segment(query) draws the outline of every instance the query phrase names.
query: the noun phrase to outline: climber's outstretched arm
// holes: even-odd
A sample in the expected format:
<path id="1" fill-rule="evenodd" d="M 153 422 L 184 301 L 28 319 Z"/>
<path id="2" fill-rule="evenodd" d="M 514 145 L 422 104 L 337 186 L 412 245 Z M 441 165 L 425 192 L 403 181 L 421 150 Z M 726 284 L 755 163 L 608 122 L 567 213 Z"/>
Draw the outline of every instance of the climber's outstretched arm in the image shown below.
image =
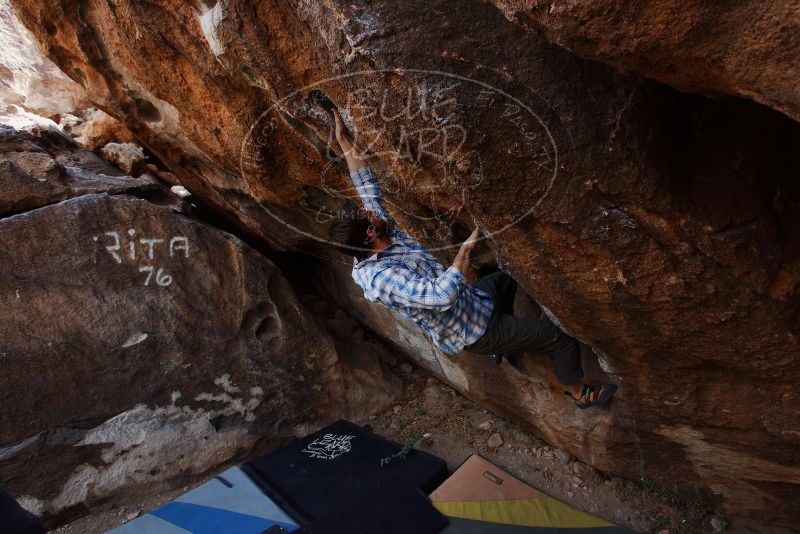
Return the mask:
<path id="1" fill-rule="evenodd" d="M 340 147 L 347 162 L 349 170 L 351 174 L 359 169 L 367 167 L 367 163 L 362 156 L 350 141 L 345 132 L 345 128 L 341 117 L 338 111 L 334 108 L 332 112 L 335 122 L 335 135 Z"/>
<path id="2" fill-rule="evenodd" d="M 365 210 L 394 225 L 394 220 L 385 206 L 380 185 L 377 178 L 367 164 L 363 157 L 347 137 L 341 117 L 335 108 L 332 112 L 334 116 L 336 125 L 336 137 L 348 165 L 352 182 L 362 201 Z"/>

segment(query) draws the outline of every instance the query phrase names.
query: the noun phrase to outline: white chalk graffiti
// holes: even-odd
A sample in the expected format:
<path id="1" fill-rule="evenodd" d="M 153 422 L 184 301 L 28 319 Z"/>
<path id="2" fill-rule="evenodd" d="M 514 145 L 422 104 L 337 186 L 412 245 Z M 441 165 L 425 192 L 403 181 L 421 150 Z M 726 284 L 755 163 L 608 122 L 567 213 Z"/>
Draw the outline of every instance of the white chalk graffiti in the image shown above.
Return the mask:
<path id="1" fill-rule="evenodd" d="M 169 239 L 168 245 L 165 238 L 136 238 L 137 231 L 132 228 L 127 230 L 127 243 L 123 242 L 125 238 L 125 232 L 109 231 L 102 234 L 93 236 L 94 241 L 102 244 L 101 239 L 107 241 L 111 240 L 111 244 L 102 245 L 118 264 L 128 261 L 147 261 L 156 260 L 160 250 L 162 255 L 168 252 L 169 257 L 188 258 L 190 254 L 188 238 L 183 236 L 175 236 Z M 139 267 L 139 272 L 147 272 L 144 282 L 144 286 L 153 285 L 167 287 L 172 283 L 173 277 L 165 272 L 163 267 L 150 264 Z M 154 280 L 155 284 L 151 284 Z"/>
<path id="2" fill-rule="evenodd" d="M 156 271 L 154 266 L 144 266 L 139 268 L 139 272 L 148 272 L 147 277 L 144 283 L 145 286 L 149 285 L 149 283 L 155 271 L 156 277 L 155 279 L 158 286 L 169 286 L 172 281 L 172 277 L 168 275 L 163 273 L 163 268 L 158 268 Z"/>

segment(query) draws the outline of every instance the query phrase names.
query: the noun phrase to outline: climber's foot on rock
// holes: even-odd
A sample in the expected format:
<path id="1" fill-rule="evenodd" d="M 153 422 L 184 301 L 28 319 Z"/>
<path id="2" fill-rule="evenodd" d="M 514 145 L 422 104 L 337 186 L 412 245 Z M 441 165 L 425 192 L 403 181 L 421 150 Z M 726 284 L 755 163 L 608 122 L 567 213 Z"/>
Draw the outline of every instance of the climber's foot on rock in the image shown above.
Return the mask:
<path id="1" fill-rule="evenodd" d="M 577 396 L 567 391 L 563 392 L 571 397 L 576 406 L 581 409 L 586 409 L 595 406 L 600 406 L 606 404 L 613 396 L 617 389 L 616 384 L 584 384 L 580 392 Z"/>

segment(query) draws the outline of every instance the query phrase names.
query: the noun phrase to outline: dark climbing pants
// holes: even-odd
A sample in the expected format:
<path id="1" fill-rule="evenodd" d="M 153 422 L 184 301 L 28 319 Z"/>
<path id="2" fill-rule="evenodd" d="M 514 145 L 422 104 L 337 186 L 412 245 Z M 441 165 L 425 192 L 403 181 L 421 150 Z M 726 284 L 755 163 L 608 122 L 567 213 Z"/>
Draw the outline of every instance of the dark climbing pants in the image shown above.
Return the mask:
<path id="1" fill-rule="evenodd" d="M 583 376 L 579 346 L 577 341 L 563 332 L 549 321 L 531 318 L 518 318 L 513 316 L 513 303 L 517 284 L 511 277 L 501 272 L 495 272 L 478 280 L 473 285 L 490 293 L 495 301 L 494 309 L 486 332 L 474 343 L 465 347 L 465 350 L 478 354 L 499 354 L 519 352 L 530 352 L 544 354 L 551 358 L 557 378 L 562 385 L 576 384 Z"/>

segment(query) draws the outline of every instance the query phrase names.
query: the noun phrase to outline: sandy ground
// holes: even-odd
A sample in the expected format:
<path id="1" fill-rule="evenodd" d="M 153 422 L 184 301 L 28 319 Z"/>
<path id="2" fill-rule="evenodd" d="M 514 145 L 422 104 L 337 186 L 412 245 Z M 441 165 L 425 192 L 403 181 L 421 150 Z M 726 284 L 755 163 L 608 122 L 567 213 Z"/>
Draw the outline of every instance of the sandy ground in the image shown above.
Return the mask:
<path id="1" fill-rule="evenodd" d="M 445 459 L 451 472 L 472 454 L 477 453 L 537 488 L 580 509 L 639 532 L 670 533 L 693 532 L 715 532 L 701 502 L 673 502 L 679 498 L 654 489 L 648 490 L 623 479 L 606 477 L 588 465 L 577 461 L 565 451 L 552 448 L 512 423 L 488 412 L 432 378 L 407 383 L 408 400 L 371 421 L 376 432 L 400 442 L 421 434 L 430 434 L 430 438 L 419 443 L 418 447 Z M 717 518 L 717 527 L 724 527 L 724 522 Z"/>
<path id="2" fill-rule="evenodd" d="M 489 413 L 420 370 L 403 363 L 400 367 L 405 383 L 402 401 L 388 410 L 358 423 L 370 425 L 377 433 L 400 442 L 427 434 L 416 446 L 445 459 L 451 472 L 473 453 L 478 453 L 535 487 L 578 508 L 639 532 L 663 534 L 692 533 L 711 533 L 725 529 L 724 519 L 710 514 L 701 500 L 646 485 L 642 486 L 617 478 L 610 478 L 569 456 L 565 451 L 553 449 L 513 424 Z M 166 494 L 155 496 L 132 507 L 122 507 L 100 511 L 52 531 L 61 534 L 93 534 L 111 529 L 169 500 L 192 488 L 188 486 Z M 737 532 L 760 532 L 756 530 L 737 530 Z"/>

